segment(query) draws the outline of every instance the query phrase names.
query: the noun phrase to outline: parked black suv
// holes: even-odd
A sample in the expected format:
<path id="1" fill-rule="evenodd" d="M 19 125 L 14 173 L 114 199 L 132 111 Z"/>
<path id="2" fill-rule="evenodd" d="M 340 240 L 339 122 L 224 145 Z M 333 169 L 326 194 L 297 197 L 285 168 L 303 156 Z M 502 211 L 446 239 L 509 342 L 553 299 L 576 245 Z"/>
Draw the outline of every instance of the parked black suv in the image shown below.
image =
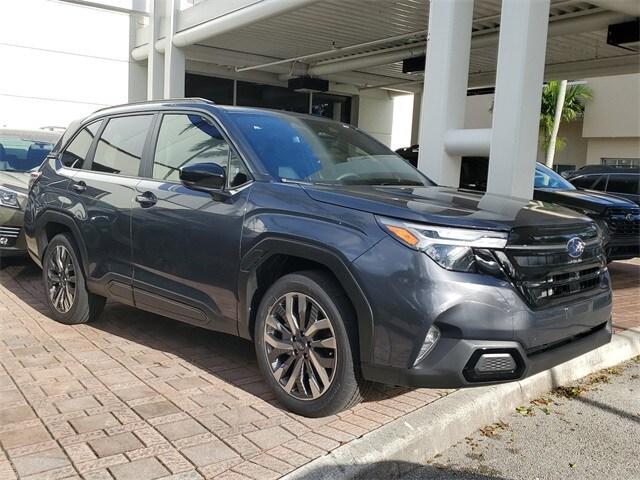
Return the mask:
<path id="1" fill-rule="evenodd" d="M 577 187 L 581 188 L 601 191 L 624 197 L 638 204 L 640 203 L 640 168 L 636 167 L 618 167 L 595 165 L 588 165 L 576 170 L 570 171 L 563 175 L 568 180 Z"/>
<path id="2" fill-rule="evenodd" d="M 560 205 L 577 211 L 590 217 L 602 228 L 605 252 L 608 260 L 624 260 L 640 256 L 640 206 L 617 193 L 613 194 L 578 188 L 560 175 L 541 163 L 537 163 L 534 180 L 534 199 Z M 459 188 L 483 192 L 486 190 L 488 174 L 488 157 L 462 157 Z M 395 151 L 413 165 L 417 166 L 419 146 L 415 145 Z M 581 184 L 575 183 L 581 188 Z"/>
<path id="3" fill-rule="evenodd" d="M 383 145 L 352 126 L 316 117 L 248 108 L 224 107 L 193 99 L 129 105 L 101 110 L 85 119 L 49 157 L 30 191 L 25 221 L 29 250 L 41 267 L 52 318 L 72 324 L 96 320 L 107 298 L 203 327 L 253 339 L 261 371 L 284 406 L 303 415 L 318 416 L 333 413 L 357 403 L 369 381 L 412 386 L 459 387 L 488 384 L 523 378 L 609 342 L 612 292 L 597 226 L 588 218 L 556 206 L 440 188 Z"/>

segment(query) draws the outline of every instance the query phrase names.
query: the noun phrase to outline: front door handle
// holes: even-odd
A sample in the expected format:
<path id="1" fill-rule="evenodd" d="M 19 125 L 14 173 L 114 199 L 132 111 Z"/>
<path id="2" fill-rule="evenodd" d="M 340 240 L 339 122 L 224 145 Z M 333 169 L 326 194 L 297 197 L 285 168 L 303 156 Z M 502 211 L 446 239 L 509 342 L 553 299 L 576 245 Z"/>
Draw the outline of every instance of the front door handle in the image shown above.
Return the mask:
<path id="1" fill-rule="evenodd" d="M 72 184 L 71 187 L 73 190 L 79 193 L 85 192 L 87 188 L 86 184 L 84 181 L 80 181 Z"/>
<path id="2" fill-rule="evenodd" d="M 157 201 L 157 197 L 153 193 L 148 191 L 142 194 L 137 195 L 135 198 L 136 202 L 140 204 L 142 208 L 147 208 L 155 205 Z"/>

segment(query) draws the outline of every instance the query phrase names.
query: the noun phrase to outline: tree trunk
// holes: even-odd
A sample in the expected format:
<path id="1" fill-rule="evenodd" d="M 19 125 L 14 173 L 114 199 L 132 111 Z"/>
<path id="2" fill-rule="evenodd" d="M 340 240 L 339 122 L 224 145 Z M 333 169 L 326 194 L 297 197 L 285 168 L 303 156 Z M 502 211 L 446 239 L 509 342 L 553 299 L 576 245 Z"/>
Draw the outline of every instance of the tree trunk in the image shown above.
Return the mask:
<path id="1" fill-rule="evenodd" d="M 546 167 L 553 168 L 557 136 L 561 121 L 567 86 L 567 80 L 561 80 L 559 87 L 557 101 L 554 114 L 554 121 L 551 135 L 546 154 Z"/>

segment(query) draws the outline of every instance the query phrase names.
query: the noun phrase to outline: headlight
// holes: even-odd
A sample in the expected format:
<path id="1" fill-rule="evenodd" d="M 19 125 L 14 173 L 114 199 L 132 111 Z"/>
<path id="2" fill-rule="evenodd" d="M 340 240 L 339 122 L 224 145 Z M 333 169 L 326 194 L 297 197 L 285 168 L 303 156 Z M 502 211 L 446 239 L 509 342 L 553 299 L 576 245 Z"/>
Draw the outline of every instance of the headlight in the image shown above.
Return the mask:
<path id="1" fill-rule="evenodd" d="M 412 223 L 378 216 L 378 221 L 391 236 L 412 249 L 422 251 L 442 267 L 450 270 L 466 272 L 473 272 L 477 271 L 476 253 L 473 249 L 502 249 L 506 246 L 508 234 L 504 232 L 445 227 Z"/>
<path id="2" fill-rule="evenodd" d="M 20 208 L 18 201 L 18 197 L 17 193 L 1 188 L 0 189 L 0 206 L 18 209 Z"/>

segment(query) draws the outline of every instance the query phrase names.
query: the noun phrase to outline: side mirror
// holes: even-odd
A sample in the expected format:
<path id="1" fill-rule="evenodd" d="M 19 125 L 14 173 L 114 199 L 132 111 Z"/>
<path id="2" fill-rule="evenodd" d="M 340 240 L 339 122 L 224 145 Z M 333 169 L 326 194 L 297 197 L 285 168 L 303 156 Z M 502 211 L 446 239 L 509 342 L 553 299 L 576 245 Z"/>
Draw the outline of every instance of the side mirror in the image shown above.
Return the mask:
<path id="1" fill-rule="evenodd" d="M 226 184 L 226 173 L 223 167 L 214 163 L 198 163 L 181 167 L 179 171 L 179 177 L 182 183 L 187 187 L 195 190 L 212 191 L 218 192 L 223 190 Z"/>

